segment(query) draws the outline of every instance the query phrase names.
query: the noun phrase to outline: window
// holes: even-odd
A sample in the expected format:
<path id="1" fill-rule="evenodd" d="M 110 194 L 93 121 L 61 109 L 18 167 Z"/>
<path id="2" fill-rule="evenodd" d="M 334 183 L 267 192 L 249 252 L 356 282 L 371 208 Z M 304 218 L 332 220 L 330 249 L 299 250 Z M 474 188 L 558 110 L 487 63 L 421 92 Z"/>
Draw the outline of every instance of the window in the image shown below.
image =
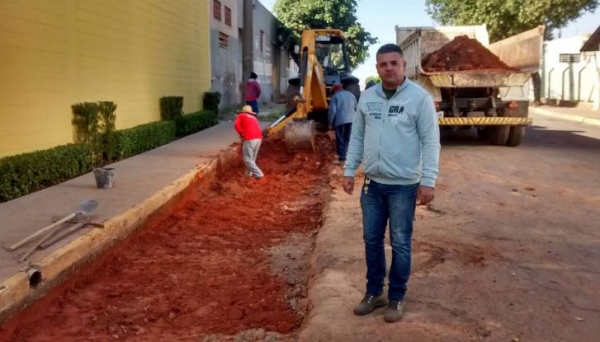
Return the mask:
<path id="1" fill-rule="evenodd" d="M 231 10 L 232 9 L 226 6 L 224 7 L 225 11 L 225 24 L 230 27 L 232 26 Z"/>
<path id="2" fill-rule="evenodd" d="M 560 63 L 580 63 L 580 54 L 560 54 L 559 57 Z"/>
<path id="3" fill-rule="evenodd" d="M 220 32 L 219 33 L 219 47 L 224 49 L 228 48 L 228 35 L 224 33 Z"/>
<path id="4" fill-rule="evenodd" d="M 221 2 L 218 0 L 214 0 L 213 5 L 213 16 L 215 20 L 221 21 Z"/>
<path id="5" fill-rule="evenodd" d="M 262 30 L 260 30 L 260 52 L 263 53 L 264 51 L 264 31 Z"/>
<path id="6" fill-rule="evenodd" d="M 345 61 L 343 52 L 344 50 L 343 42 L 339 40 L 332 40 L 328 42 L 320 42 L 316 43 L 315 50 L 315 54 L 317 58 L 322 66 L 326 75 L 330 73 L 335 74 L 342 70 L 345 70 Z"/>

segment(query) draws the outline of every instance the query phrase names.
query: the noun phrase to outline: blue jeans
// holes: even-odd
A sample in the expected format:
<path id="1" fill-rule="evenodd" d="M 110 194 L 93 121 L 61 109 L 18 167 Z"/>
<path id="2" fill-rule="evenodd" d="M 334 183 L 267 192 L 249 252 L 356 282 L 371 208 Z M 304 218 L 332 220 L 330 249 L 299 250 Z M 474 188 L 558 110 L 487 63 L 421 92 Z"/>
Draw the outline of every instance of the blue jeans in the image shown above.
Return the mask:
<path id="1" fill-rule="evenodd" d="M 340 161 L 345 161 L 348 149 L 350 138 L 352 127 L 352 123 L 347 123 L 335 127 L 336 145 L 338 157 Z"/>
<path id="2" fill-rule="evenodd" d="M 387 225 L 389 219 L 390 235 L 390 241 L 392 248 L 392 261 L 389 276 L 389 283 L 388 300 L 403 300 L 406 292 L 411 268 L 411 242 L 417 194 L 419 184 L 407 185 L 387 185 L 375 182 L 365 177 L 365 183 L 361 190 L 361 197 L 360 202 L 363 215 L 363 236 L 365 244 L 367 271 L 367 294 L 376 295 L 382 294 L 386 272 L 386 265 L 384 247 L 384 239 Z"/>
<path id="3" fill-rule="evenodd" d="M 258 113 L 259 113 L 258 100 L 253 100 L 251 101 L 246 101 L 246 104 L 250 105 L 252 108 L 253 112 Z"/>

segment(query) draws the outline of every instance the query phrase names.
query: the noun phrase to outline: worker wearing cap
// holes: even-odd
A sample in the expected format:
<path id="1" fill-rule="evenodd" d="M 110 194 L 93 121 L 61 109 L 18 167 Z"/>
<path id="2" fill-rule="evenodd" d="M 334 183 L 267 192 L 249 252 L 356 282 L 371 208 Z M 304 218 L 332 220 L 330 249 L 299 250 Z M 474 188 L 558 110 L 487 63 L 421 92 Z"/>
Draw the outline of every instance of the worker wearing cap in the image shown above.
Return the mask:
<path id="1" fill-rule="evenodd" d="M 257 157 L 262 141 L 262 131 L 257 118 L 257 113 L 253 111 L 251 105 L 245 105 L 237 115 L 234 125 L 235 129 L 243 141 L 242 148 L 243 159 L 246 166 L 246 176 L 248 177 L 252 176 L 260 180 L 264 179 L 264 175 L 261 169 L 257 166 L 256 161 Z"/>
<path id="2" fill-rule="evenodd" d="M 356 97 L 350 92 L 344 89 L 342 85 L 336 84 L 332 90 L 333 94 L 330 101 L 328 113 L 330 129 L 335 130 L 336 140 L 336 146 L 338 159 L 334 162 L 339 165 L 345 162 L 351 135 L 352 127 L 352 122 L 354 121 L 357 102 Z"/>

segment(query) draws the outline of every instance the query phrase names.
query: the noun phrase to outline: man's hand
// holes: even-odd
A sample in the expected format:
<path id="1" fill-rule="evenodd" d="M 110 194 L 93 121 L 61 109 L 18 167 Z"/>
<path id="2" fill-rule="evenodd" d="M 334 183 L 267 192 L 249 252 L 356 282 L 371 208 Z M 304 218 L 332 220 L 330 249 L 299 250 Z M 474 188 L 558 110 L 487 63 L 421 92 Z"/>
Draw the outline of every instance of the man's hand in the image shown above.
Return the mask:
<path id="1" fill-rule="evenodd" d="M 334 131 L 334 129 L 333 125 L 329 125 L 328 129 L 330 130 L 328 131 Z"/>
<path id="2" fill-rule="evenodd" d="M 353 193 L 354 185 L 354 181 L 355 183 L 354 177 L 345 176 L 343 180 L 343 187 L 345 192 L 351 195 Z"/>
<path id="3" fill-rule="evenodd" d="M 417 204 L 420 205 L 426 205 L 432 202 L 434 198 L 434 188 L 425 186 L 419 186 L 418 190 L 417 199 Z"/>

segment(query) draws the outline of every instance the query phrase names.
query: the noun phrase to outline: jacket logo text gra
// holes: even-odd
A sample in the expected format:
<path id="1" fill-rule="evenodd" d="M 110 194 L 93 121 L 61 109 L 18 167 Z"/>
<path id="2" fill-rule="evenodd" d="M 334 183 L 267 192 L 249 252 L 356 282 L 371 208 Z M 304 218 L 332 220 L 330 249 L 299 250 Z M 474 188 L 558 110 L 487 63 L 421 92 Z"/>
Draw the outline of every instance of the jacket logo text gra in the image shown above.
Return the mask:
<path id="1" fill-rule="evenodd" d="M 402 106 L 391 106 L 389 109 L 389 113 L 392 114 L 392 113 L 399 114 L 403 113 L 404 111 L 404 107 Z"/>

